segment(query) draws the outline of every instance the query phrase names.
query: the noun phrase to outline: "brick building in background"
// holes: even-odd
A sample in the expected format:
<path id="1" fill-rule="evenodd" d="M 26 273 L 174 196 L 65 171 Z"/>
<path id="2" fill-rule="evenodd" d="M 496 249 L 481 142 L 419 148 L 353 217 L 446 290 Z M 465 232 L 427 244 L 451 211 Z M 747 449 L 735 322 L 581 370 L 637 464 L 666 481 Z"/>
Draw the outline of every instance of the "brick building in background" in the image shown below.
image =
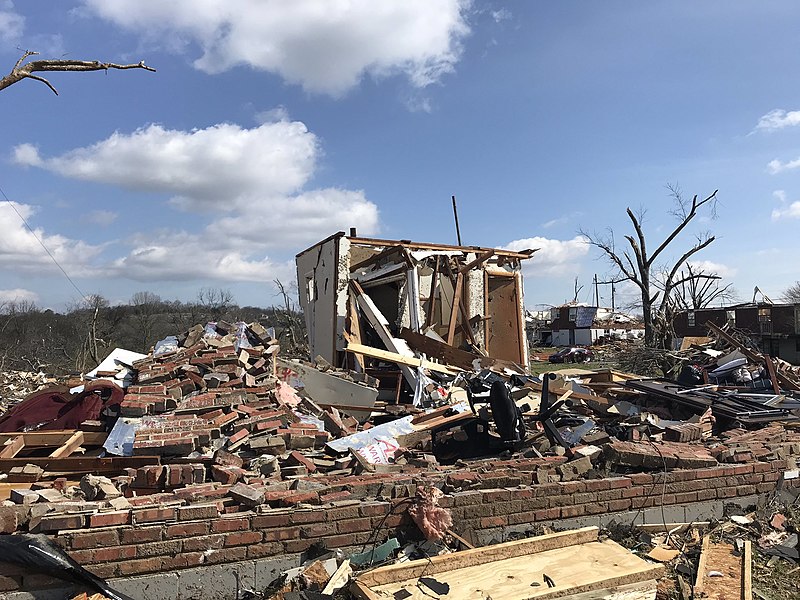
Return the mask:
<path id="1" fill-rule="evenodd" d="M 707 322 L 711 322 L 721 327 L 727 324 L 750 335 L 764 353 L 780 358 L 794 364 L 800 364 L 800 304 L 747 303 L 731 306 L 684 311 L 675 316 L 674 327 L 677 338 L 692 336 L 704 336 L 708 334 Z"/>

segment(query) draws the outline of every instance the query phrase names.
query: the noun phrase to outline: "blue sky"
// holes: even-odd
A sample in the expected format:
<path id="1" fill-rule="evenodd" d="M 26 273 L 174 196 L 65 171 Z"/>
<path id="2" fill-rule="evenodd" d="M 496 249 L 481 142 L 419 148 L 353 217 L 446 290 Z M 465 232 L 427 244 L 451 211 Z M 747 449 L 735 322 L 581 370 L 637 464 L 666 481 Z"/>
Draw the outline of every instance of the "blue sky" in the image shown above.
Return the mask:
<path id="1" fill-rule="evenodd" d="M 612 271 L 578 235 L 579 229 L 628 233 L 625 207 L 646 210 L 645 228 L 656 241 L 673 227 L 667 184 L 677 184 L 687 197 L 719 191 L 718 218 L 700 218 L 674 248 L 684 251 L 698 232 L 713 231 L 718 240 L 696 258 L 734 284 L 746 300 L 756 284 L 773 298 L 800 277 L 794 256 L 800 249 L 800 89 L 797 26 L 800 9 L 793 1 L 758 2 L 484 2 L 412 0 L 224 0 L 81 0 L 52 3 L 0 0 L 0 50 L 8 71 L 26 48 L 47 57 L 132 63 L 143 60 L 158 72 L 46 73 L 59 97 L 35 80 L 22 81 L 0 92 L 5 117 L 0 150 L 0 186 L 84 294 L 99 293 L 115 304 L 144 289 L 168 299 L 192 300 L 202 286 L 229 288 L 241 305 L 270 305 L 276 300 L 271 280 L 294 281 L 293 255 L 329 234 L 355 225 L 361 234 L 397 239 L 455 243 L 450 196 L 456 194 L 464 244 L 540 249 L 526 267 L 526 305 L 555 304 L 571 299 L 574 277 L 585 286 L 580 299 L 589 301 L 592 275 L 608 276 Z M 0 300 L 26 299 L 60 311 L 80 297 L 8 204 L 0 204 Z"/>

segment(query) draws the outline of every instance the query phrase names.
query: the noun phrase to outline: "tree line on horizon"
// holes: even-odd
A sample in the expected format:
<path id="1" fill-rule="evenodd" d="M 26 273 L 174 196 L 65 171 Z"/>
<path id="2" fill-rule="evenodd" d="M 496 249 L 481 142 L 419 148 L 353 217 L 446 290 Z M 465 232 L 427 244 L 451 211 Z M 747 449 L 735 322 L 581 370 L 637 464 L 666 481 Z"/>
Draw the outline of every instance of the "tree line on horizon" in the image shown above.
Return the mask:
<path id="1" fill-rule="evenodd" d="M 126 304 L 112 305 L 100 294 L 90 294 L 61 313 L 37 307 L 34 302 L 22 301 L 0 303 L 0 372 L 8 370 L 42 372 L 58 376 L 81 373 L 92 369 L 116 347 L 143 353 L 149 352 L 157 341 L 171 335 L 178 335 L 195 325 L 218 321 L 259 323 L 266 327 L 274 327 L 282 347 L 288 354 L 302 354 L 305 347 L 305 320 L 293 300 L 280 285 L 282 305 L 265 307 L 238 306 L 230 290 L 219 288 L 201 288 L 194 301 L 165 300 L 153 292 L 143 291 L 135 293 Z"/>

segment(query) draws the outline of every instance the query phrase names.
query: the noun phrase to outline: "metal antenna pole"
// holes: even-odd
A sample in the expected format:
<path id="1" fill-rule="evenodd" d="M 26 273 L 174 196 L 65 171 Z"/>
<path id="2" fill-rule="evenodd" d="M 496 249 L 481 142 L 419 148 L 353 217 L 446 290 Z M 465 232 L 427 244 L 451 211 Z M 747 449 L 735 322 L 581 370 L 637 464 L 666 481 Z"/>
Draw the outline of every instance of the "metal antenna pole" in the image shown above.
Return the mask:
<path id="1" fill-rule="evenodd" d="M 461 246 L 462 244 L 460 233 L 456 202 L 456 198 L 454 194 L 452 197 L 452 202 L 455 221 L 455 225 L 456 229 L 458 246 Z"/>

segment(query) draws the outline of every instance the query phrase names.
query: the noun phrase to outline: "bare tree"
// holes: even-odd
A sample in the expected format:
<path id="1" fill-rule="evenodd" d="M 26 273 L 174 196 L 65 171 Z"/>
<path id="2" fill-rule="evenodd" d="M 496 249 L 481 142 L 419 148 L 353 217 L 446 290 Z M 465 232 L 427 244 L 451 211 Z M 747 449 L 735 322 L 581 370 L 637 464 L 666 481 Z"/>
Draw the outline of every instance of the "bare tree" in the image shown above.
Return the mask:
<path id="1" fill-rule="evenodd" d="M 151 292 L 145 291 L 141 291 L 133 294 L 129 303 L 133 308 L 134 321 L 136 325 L 139 343 L 139 350 L 147 352 L 148 347 L 152 340 L 154 327 L 163 304 L 161 297 Z"/>
<path id="2" fill-rule="evenodd" d="M 679 283 L 673 286 L 673 295 L 671 299 L 673 305 L 676 310 L 697 310 L 709 307 L 716 304 L 735 300 L 737 293 L 731 282 L 725 285 L 720 284 L 721 277 L 715 273 L 708 273 L 701 268 L 694 267 L 688 262 L 685 273 L 682 269 L 678 276 Z"/>
<path id="3" fill-rule="evenodd" d="M 634 230 L 634 235 L 624 235 L 630 248 L 620 250 L 616 247 L 613 232 L 609 231 L 606 235 L 591 234 L 581 230 L 581 234 L 587 238 L 590 244 L 600 249 L 625 281 L 629 280 L 637 286 L 641 294 L 645 339 L 645 345 L 649 347 L 663 347 L 669 341 L 664 338 L 658 328 L 665 323 L 665 311 L 669 310 L 669 300 L 676 285 L 681 285 L 685 280 L 679 276 L 680 270 L 690 258 L 712 243 L 715 237 L 707 233 L 699 235 L 692 246 L 670 265 L 664 268 L 661 289 L 655 286 L 658 260 L 662 260 L 667 249 L 697 215 L 699 209 L 707 205 L 714 214 L 717 190 L 701 201 L 696 194 L 690 202 L 685 200 L 676 186 L 668 186 L 675 203 L 671 214 L 678 219 L 678 224 L 661 242 L 652 253 L 648 251 L 646 236 L 643 229 L 643 213 L 635 214 L 629 207 L 626 211 Z"/>
<path id="4" fill-rule="evenodd" d="M 576 276 L 574 280 L 574 291 L 573 298 L 572 302 L 577 304 L 579 295 L 582 290 L 584 286 L 582 285 L 579 286 L 578 277 Z"/>
<path id="5" fill-rule="evenodd" d="M 33 74 L 37 72 L 48 72 L 67 71 L 76 72 L 97 71 L 113 69 L 121 70 L 128 69 L 142 69 L 148 71 L 155 72 L 154 68 L 146 66 L 143 61 L 138 63 L 125 65 L 113 63 L 94 61 L 86 61 L 59 59 L 49 59 L 24 61 L 32 56 L 38 55 L 38 52 L 26 51 L 12 69 L 10 73 L 0 80 L 0 91 L 24 79 L 29 78 L 44 83 L 58 96 L 58 92 L 46 78 Z"/>
<path id="6" fill-rule="evenodd" d="M 101 351 L 109 347 L 111 341 L 105 336 L 100 323 L 100 313 L 109 307 L 109 301 L 99 294 L 89 294 L 70 312 L 81 314 L 84 318 L 77 325 L 81 328 L 85 328 L 86 333 L 81 347 L 76 358 L 75 366 L 79 371 L 83 371 L 98 364 L 106 355 L 101 355 Z"/>
<path id="7" fill-rule="evenodd" d="M 795 283 L 790 286 L 785 290 L 781 296 L 781 300 L 787 303 L 795 304 L 800 303 L 800 281 L 796 281 Z"/>
<path id="8" fill-rule="evenodd" d="M 198 291 L 197 298 L 199 304 L 210 314 L 213 319 L 219 319 L 224 313 L 228 309 L 234 305 L 233 295 L 230 289 L 203 287 Z"/>
<path id="9" fill-rule="evenodd" d="M 282 298 L 284 303 L 283 310 L 286 323 L 286 327 L 285 331 L 289 337 L 290 349 L 295 350 L 298 348 L 300 341 L 304 339 L 304 326 L 301 318 L 298 317 L 298 313 L 295 304 L 285 286 L 277 277 L 273 282 L 278 289 L 278 293 Z M 277 318 L 275 308 L 273 305 L 273 316 Z"/>

